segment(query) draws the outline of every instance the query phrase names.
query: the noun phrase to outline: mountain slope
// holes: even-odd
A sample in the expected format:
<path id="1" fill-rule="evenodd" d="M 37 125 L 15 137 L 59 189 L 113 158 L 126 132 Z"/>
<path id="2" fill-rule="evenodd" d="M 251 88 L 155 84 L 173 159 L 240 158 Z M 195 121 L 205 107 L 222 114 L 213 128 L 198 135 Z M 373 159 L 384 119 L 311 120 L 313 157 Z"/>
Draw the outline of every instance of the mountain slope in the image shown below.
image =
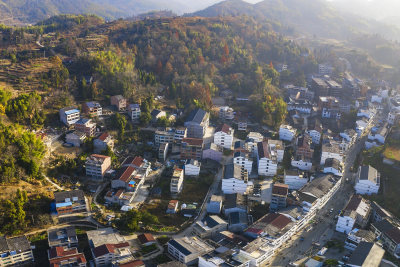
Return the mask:
<path id="1" fill-rule="evenodd" d="M 326 1 L 316 0 L 265 0 L 253 5 L 247 3 L 240 0 L 228 0 L 212 6 L 204 10 L 190 14 L 193 16 L 198 16 L 209 17 L 231 15 L 247 15 L 255 17 L 259 19 L 266 19 L 278 21 L 283 25 L 295 28 L 299 32 L 315 35 L 328 38 L 347 39 L 351 37 L 354 33 L 378 33 L 389 39 L 396 39 L 400 40 L 400 31 L 398 28 L 389 26 L 383 23 L 359 17 L 341 12 L 336 9 Z"/>

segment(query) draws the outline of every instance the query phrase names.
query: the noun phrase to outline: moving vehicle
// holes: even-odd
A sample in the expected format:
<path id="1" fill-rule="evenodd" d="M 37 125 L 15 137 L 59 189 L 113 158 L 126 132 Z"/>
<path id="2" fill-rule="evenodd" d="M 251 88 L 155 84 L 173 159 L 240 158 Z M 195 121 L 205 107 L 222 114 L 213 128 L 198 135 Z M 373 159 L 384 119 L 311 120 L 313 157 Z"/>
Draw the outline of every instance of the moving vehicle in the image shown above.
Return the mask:
<path id="1" fill-rule="evenodd" d="M 327 247 L 323 247 L 317 254 L 318 256 L 322 256 L 327 252 L 328 248 Z"/>

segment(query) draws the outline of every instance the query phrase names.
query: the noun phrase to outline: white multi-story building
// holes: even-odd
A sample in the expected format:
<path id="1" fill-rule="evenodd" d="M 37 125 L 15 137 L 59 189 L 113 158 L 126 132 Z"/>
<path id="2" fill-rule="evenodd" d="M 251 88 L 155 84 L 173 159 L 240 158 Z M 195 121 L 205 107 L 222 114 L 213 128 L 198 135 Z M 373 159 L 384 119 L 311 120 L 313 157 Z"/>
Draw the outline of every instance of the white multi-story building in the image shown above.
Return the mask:
<path id="1" fill-rule="evenodd" d="M 359 195 L 353 195 L 346 206 L 346 207 L 341 213 L 338 219 L 336 226 L 336 231 L 347 234 L 351 232 L 353 228 L 357 225 L 362 228 L 365 227 L 368 223 L 371 212 L 370 202 L 366 200 Z"/>
<path id="2" fill-rule="evenodd" d="M 334 69 L 331 65 L 325 64 L 319 64 L 318 71 L 319 69 L 319 74 L 322 75 L 331 75 L 333 73 L 333 69 Z"/>
<path id="3" fill-rule="evenodd" d="M 172 176 L 170 186 L 170 190 L 171 194 L 178 194 L 182 191 L 183 187 L 184 176 L 184 172 L 182 169 L 176 168 L 175 168 Z"/>
<path id="4" fill-rule="evenodd" d="M 292 167 L 297 168 L 303 171 L 309 171 L 311 170 L 313 165 L 312 164 L 312 160 L 304 157 L 305 156 L 300 156 L 302 157 L 297 157 L 294 159 L 292 159 L 291 164 Z"/>
<path id="5" fill-rule="evenodd" d="M 234 131 L 231 127 L 225 124 L 221 125 L 223 126 L 218 127 L 214 135 L 214 143 L 222 147 L 228 149 L 232 149 Z"/>
<path id="6" fill-rule="evenodd" d="M 315 144 L 319 144 L 321 139 L 321 132 L 323 131 L 319 131 L 316 129 L 312 129 L 307 131 L 308 134 L 311 138 L 313 143 Z"/>
<path id="7" fill-rule="evenodd" d="M 353 251 L 356 249 L 361 242 L 374 242 L 375 240 L 375 234 L 368 230 L 366 230 L 354 228 L 348 235 L 345 241 L 345 244 L 344 248 Z"/>
<path id="8" fill-rule="evenodd" d="M 0 262 L 0 266 L 9 266 L 26 265 L 30 266 L 35 264 L 33 264 L 34 259 L 30 243 L 26 237 L 27 236 L 20 236 L 8 238 L 4 236 L 0 236 L 0 255 L 1 253 Z"/>
<path id="9" fill-rule="evenodd" d="M 234 156 L 233 161 L 235 165 L 238 165 L 247 170 L 248 174 L 251 174 L 252 171 L 253 161 L 249 154 L 250 153 L 247 153 L 242 151 L 238 151 L 234 153 Z"/>
<path id="10" fill-rule="evenodd" d="M 357 194 L 365 195 L 377 194 L 379 190 L 380 184 L 380 175 L 378 171 L 374 168 L 371 166 L 360 166 L 358 171 L 357 176 L 355 187 L 355 190 Z"/>
<path id="11" fill-rule="evenodd" d="M 398 117 L 398 113 L 391 111 L 393 112 L 389 112 L 387 120 L 388 123 L 392 125 L 395 124 L 396 121 Z"/>
<path id="12" fill-rule="evenodd" d="M 140 105 L 138 104 L 130 104 L 128 107 L 128 113 L 131 118 L 132 121 L 139 121 L 141 113 Z"/>
<path id="13" fill-rule="evenodd" d="M 247 191 L 248 183 L 248 175 L 247 170 L 238 165 L 233 164 L 229 164 L 225 166 L 224 175 L 223 179 L 222 180 L 222 190 L 224 194 L 235 194 L 233 193 L 243 194 Z"/>
<path id="14" fill-rule="evenodd" d="M 358 136 L 356 131 L 352 129 L 348 129 L 340 133 L 340 137 L 341 137 L 348 143 L 349 147 L 356 143 Z"/>
<path id="15" fill-rule="evenodd" d="M 254 156 L 256 156 L 257 150 L 257 145 L 258 143 L 263 141 L 264 140 L 264 136 L 261 134 L 257 132 L 250 132 L 247 137 L 245 145 L 245 149 L 250 152 L 253 153 Z"/>
<path id="16" fill-rule="evenodd" d="M 95 263 L 96 266 L 110 266 L 112 263 L 116 263 L 130 259 L 134 259 L 130 249 L 130 245 L 127 241 L 122 243 L 112 244 L 104 244 L 100 246 L 96 247 L 92 249 L 92 253 Z"/>
<path id="17" fill-rule="evenodd" d="M 198 160 L 190 159 L 188 159 L 185 164 L 185 175 L 188 176 L 199 176 L 200 172 L 201 164 Z"/>
<path id="18" fill-rule="evenodd" d="M 76 123 L 80 118 L 80 110 L 74 107 L 66 107 L 68 108 L 64 108 L 59 111 L 60 119 L 65 125 L 70 126 Z"/>
<path id="19" fill-rule="evenodd" d="M 308 178 L 306 174 L 297 170 L 285 170 L 284 173 L 284 183 L 288 185 L 290 190 L 298 190 L 300 189 L 307 184 L 309 179 Z"/>
<path id="20" fill-rule="evenodd" d="M 225 107 L 221 107 L 219 113 L 219 117 L 222 119 L 229 120 L 233 120 L 234 118 L 234 110 L 231 108 L 227 106 L 223 106 Z"/>
<path id="21" fill-rule="evenodd" d="M 380 126 L 378 130 L 373 133 L 370 133 L 368 136 L 368 140 L 371 141 L 376 141 L 380 143 L 382 145 L 384 144 L 387 136 L 389 132 L 389 127 L 388 123 L 384 123 L 384 124 Z"/>
<path id="22" fill-rule="evenodd" d="M 175 132 L 173 129 L 169 128 L 162 130 L 156 130 L 155 132 L 154 139 L 154 143 L 157 148 L 160 144 L 167 143 L 173 143 L 175 136 Z"/>
<path id="23" fill-rule="evenodd" d="M 330 174 L 328 173 L 338 176 L 342 176 L 343 172 L 342 163 L 338 160 L 334 158 L 327 158 L 324 165 L 323 173 Z"/>
<path id="24" fill-rule="evenodd" d="M 280 140 L 275 140 L 269 139 L 268 142 L 269 149 L 272 151 L 275 151 L 277 156 L 277 160 L 279 163 L 283 161 L 284 153 L 285 148 L 284 147 L 283 142 Z"/>
<path id="25" fill-rule="evenodd" d="M 193 237 L 172 238 L 168 243 L 168 253 L 177 260 L 182 263 L 188 265 L 196 264 L 198 257 L 203 255 L 209 253 L 215 249 L 200 239 L 196 237 L 192 236 Z"/>
<path id="26" fill-rule="evenodd" d="M 105 172 L 111 168 L 111 157 L 97 154 L 93 154 L 87 158 L 85 163 L 86 169 L 86 175 L 89 176 L 99 179 L 100 179 L 104 178 Z"/>
<path id="27" fill-rule="evenodd" d="M 281 140 L 288 141 L 292 141 L 296 134 L 296 129 L 289 125 L 281 125 L 279 131 L 279 139 Z"/>
<path id="28" fill-rule="evenodd" d="M 330 158 L 334 158 L 338 160 L 341 163 L 343 163 L 343 159 L 342 150 L 340 149 L 340 145 L 336 142 L 332 140 L 331 140 L 328 142 L 323 144 L 322 147 L 322 151 L 320 164 L 323 165 L 325 164 L 326 159 Z"/>
<path id="29" fill-rule="evenodd" d="M 261 175 L 268 176 L 272 176 L 276 175 L 277 171 L 278 161 L 278 157 L 276 149 L 275 148 L 268 145 L 268 141 L 265 141 L 258 143 L 258 151 L 257 155 L 258 169 L 258 174 Z"/>
<path id="30" fill-rule="evenodd" d="M 178 143 L 181 143 L 182 140 L 187 137 L 187 128 L 185 127 L 177 127 L 175 130 L 174 141 Z"/>

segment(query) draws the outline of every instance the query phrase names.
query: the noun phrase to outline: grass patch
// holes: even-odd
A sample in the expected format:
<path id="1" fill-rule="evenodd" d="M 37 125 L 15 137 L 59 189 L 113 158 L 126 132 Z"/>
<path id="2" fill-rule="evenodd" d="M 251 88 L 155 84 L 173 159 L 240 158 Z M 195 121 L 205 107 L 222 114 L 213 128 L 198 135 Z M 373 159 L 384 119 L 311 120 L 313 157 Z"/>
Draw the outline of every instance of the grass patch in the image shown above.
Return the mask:
<path id="1" fill-rule="evenodd" d="M 158 250 L 158 248 L 156 244 L 154 244 L 147 246 L 143 246 L 141 250 L 141 252 L 144 256 L 145 255 L 147 254 Z"/>
<path id="2" fill-rule="evenodd" d="M 400 161 L 400 147 L 396 146 L 390 146 L 386 147 L 383 153 L 383 155 L 387 158 L 391 160 L 398 161 Z"/>

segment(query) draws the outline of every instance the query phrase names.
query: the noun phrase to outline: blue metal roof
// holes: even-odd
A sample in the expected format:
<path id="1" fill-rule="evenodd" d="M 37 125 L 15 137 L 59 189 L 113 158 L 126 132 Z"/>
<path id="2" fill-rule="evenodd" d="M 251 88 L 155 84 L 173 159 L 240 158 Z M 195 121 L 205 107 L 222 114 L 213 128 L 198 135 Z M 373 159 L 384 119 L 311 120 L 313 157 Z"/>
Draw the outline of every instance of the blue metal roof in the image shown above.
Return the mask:
<path id="1" fill-rule="evenodd" d="M 168 242 L 170 244 L 178 250 L 183 254 L 186 256 L 188 256 L 188 255 L 192 254 L 189 250 L 184 247 L 176 241 L 173 239 Z"/>
<path id="2" fill-rule="evenodd" d="M 81 112 L 77 109 L 72 109 L 64 112 L 66 113 L 64 114 L 68 115 L 76 113 L 77 113 Z"/>

